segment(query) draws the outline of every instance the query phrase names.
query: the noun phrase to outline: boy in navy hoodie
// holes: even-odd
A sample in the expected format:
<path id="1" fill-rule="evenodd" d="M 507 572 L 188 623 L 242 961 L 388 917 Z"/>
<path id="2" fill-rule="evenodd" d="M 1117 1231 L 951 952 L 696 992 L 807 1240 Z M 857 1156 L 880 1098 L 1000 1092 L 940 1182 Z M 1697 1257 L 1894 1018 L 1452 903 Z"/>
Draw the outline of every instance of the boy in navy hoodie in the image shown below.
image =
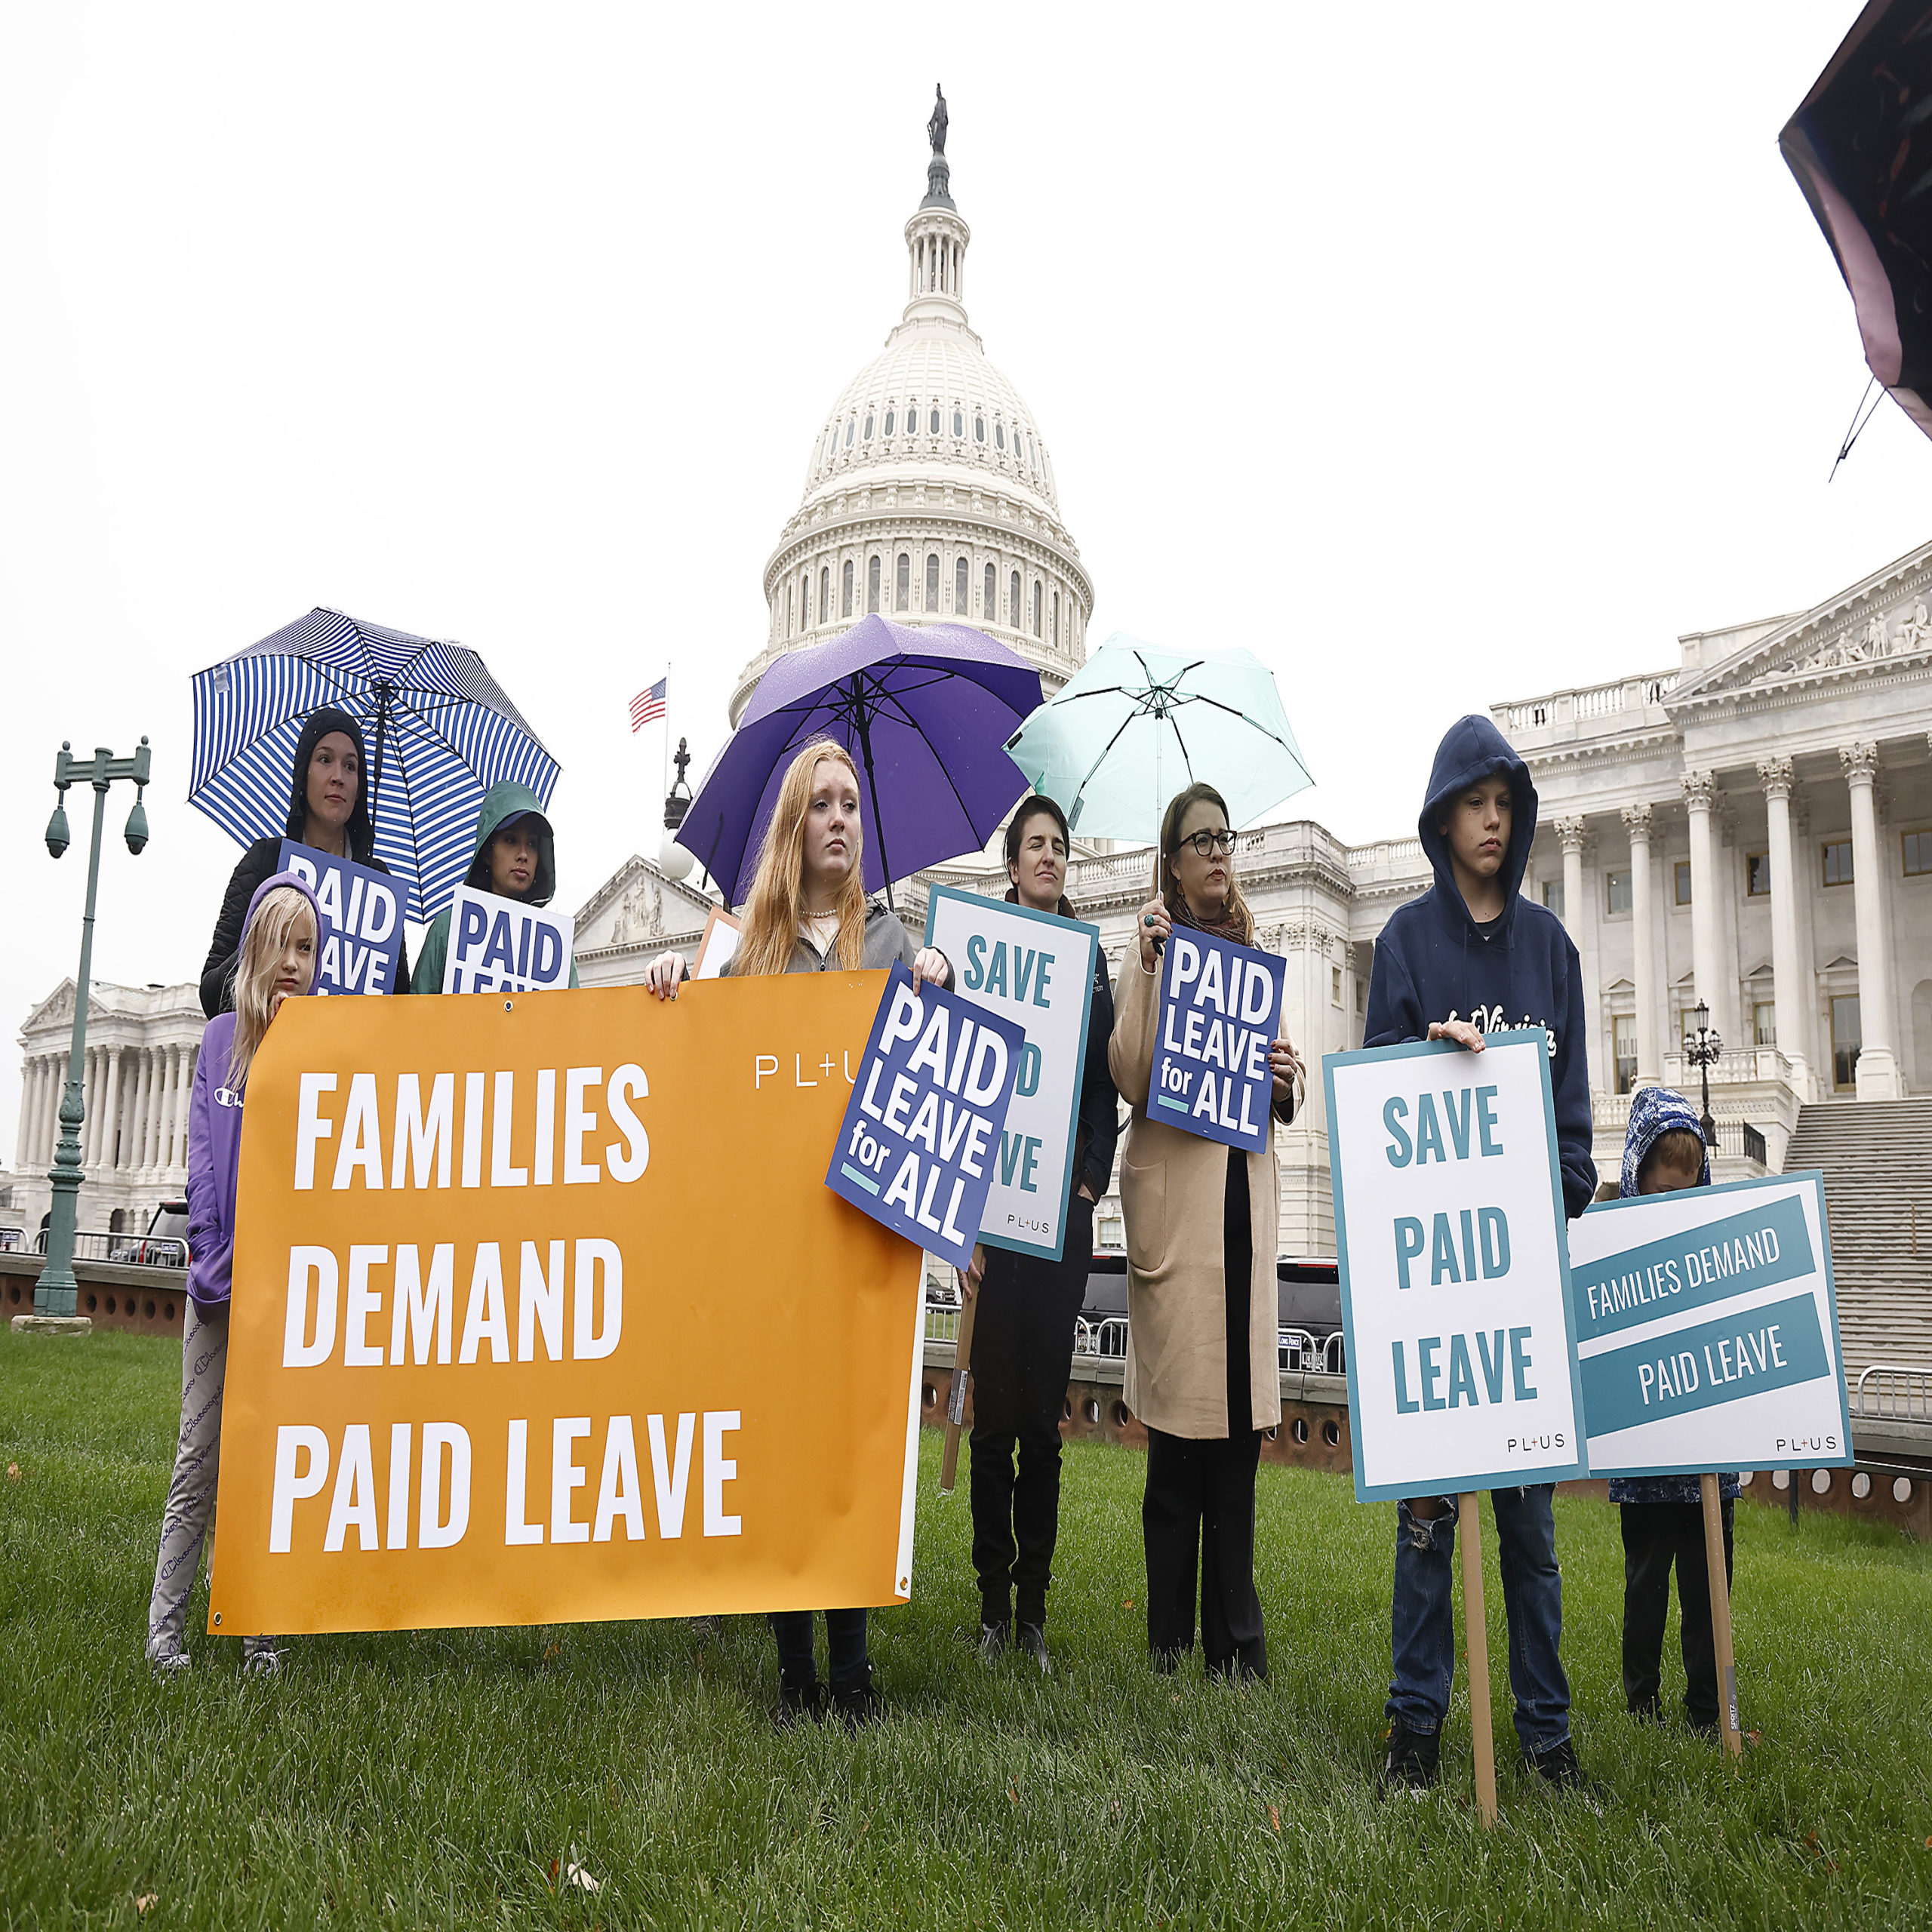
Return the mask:
<path id="1" fill-rule="evenodd" d="M 1540 1026 L 1549 1035 L 1556 1128 L 1566 1213 L 1574 1219 L 1589 1205 L 1596 1183 L 1585 1043 L 1586 1010 L 1578 953 L 1558 918 L 1519 894 L 1537 823 L 1537 798 L 1526 765 L 1485 715 L 1459 719 L 1439 745 L 1417 829 L 1436 880 L 1430 891 L 1394 913 L 1376 945 L 1364 1032 L 1365 1047 L 1445 1038 L 1479 1054 L 1487 1032 Z M 1407 1498 L 1399 1503 L 1392 1620 L 1392 1675 L 1383 1784 L 1423 1789 L 1434 1783 L 1454 1667 L 1451 1577 L 1457 1506 L 1454 1497 Z M 1582 1784 L 1569 1729 L 1569 1688 L 1559 1654 L 1562 1609 L 1550 1484 L 1491 1491 L 1509 1635 L 1509 1657 L 1515 1726 L 1525 1764 L 1561 1789 Z"/>

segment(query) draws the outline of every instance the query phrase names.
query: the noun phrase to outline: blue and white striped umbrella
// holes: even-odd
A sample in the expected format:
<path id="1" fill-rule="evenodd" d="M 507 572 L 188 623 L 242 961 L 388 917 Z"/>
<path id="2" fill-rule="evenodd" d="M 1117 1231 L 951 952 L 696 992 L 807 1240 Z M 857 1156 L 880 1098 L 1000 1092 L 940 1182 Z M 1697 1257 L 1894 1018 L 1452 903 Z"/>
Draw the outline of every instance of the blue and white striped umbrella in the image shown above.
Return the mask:
<path id="1" fill-rule="evenodd" d="M 189 800 L 243 844 L 281 832 L 290 801 L 293 758 L 306 714 L 321 705 L 335 706 L 361 720 L 369 752 L 368 789 L 376 855 L 410 888 L 408 917 L 426 921 L 448 905 L 473 858 L 475 826 L 484 792 L 500 780 L 520 780 L 548 805 L 560 769 L 474 651 L 453 643 L 408 635 L 321 608 L 193 678 L 194 743 Z"/>

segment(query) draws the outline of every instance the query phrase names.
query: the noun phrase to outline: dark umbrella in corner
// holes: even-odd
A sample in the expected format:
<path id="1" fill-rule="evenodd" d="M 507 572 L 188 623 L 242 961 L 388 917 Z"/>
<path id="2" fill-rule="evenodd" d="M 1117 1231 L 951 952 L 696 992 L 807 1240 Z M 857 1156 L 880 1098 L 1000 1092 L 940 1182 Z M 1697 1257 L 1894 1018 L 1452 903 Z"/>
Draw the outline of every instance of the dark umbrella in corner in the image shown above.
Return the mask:
<path id="1" fill-rule="evenodd" d="M 1866 361 L 1873 376 L 1927 435 L 1932 435 L 1932 4 L 1927 0 L 1871 0 L 1780 137 L 1780 146 L 1830 246 L 1854 301 Z"/>

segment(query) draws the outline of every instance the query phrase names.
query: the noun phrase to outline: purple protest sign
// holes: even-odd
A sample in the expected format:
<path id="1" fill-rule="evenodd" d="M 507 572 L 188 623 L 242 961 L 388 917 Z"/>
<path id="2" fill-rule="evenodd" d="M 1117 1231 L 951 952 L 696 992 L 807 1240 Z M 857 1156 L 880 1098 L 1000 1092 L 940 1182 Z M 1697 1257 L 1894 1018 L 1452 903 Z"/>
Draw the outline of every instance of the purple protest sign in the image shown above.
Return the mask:
<path id="1" fill-rule="evenodd" d="M 877 1013 L 826 1177 L 826 1186 L 884 1226 L 963 1269 L 971 1263 L 1026 1038 L 1024 1029 L 932 986 L 916 986 L 903 964 L 896 964 Z"/>

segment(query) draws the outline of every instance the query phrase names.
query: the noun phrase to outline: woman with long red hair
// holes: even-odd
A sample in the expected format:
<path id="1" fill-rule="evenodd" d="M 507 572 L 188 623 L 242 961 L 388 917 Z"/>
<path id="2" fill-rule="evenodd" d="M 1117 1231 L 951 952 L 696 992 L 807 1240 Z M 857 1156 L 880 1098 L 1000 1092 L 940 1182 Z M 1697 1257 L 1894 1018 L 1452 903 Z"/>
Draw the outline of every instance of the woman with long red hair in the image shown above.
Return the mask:
<path id="1" fill-rule="evenodd" d="M 943 953 L 918 947 L 898 917 L 865 897 L 858 774 L 848 752 L 826 739 L 804 747 L 794 758 L 780 787 L 745 909 L 737 950 L 724 971 L 731 976 L 869 969 L 905 963 L 918 981 L 950 988 L 952 971 Z M 869 1721 L 878 1714 L 867 1648 L 867 1611 L 863 1607 L 826 1610 L 831 1709 L 851 1724 Z M 814 1662 L 812 1611 L 773 1612 L 770 1619 L 780 1657 L 780 1697 L 775 1718 L 782 1726 L 823 1713 L 826 1702 Z M 648 970 L 645 983 L 660 998 L 674 997 L 690 968 L 675 949 L 663 954 Z"/>

